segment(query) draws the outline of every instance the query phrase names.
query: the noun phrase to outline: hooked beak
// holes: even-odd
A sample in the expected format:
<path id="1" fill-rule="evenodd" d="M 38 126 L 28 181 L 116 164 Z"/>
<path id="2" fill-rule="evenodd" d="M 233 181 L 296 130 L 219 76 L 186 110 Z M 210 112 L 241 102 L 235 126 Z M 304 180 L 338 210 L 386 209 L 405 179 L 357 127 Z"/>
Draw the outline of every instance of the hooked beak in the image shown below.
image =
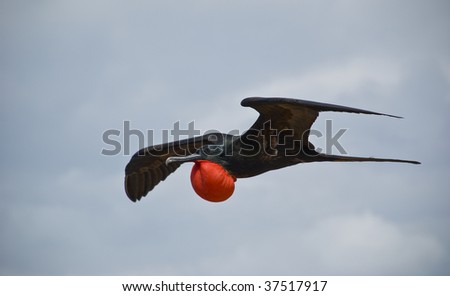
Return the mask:
<path id="1" fill-rule="evenodd" d="M 197 153 L 186 156 L 182 156 L 178 157 L 176 156 L 167 158 L 165 163 L 168 165 L 171 163 L 175 163 L 176 162 L 180 163 L 189 162 L 194 162 L 194 161 L 202 159 L 202 156 L 199 154 L 195 154 Z"/>

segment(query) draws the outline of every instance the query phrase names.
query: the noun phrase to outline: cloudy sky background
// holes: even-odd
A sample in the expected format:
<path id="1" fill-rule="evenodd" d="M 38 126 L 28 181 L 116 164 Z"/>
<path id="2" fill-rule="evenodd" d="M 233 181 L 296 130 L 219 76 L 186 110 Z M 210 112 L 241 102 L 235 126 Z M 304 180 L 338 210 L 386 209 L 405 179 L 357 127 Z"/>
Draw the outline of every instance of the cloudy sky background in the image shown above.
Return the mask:
<path id="1" fill-rule="evenodd" d="M 0 240 L 0 275 L 450 275 L 450 160 L 449 148 L 450 74 L 450 3 L 446 1 L 356 1 L 0 1 L 0 95 L 1 99 Z M 327 163 L 300 165 L 237 181 L 235 194 L 226 203 L 214 204 L 202 200 L 192 191 L 189 179 L 191 165 L 184 165 L 138 204 L 130 203 L 123 190 L 124 168 L 131 155 L 102 156 L 101 150 L 113 148 L 102 141 L 103 132 L 112 128 L 121 131 L 121 137 L 113 138 L 123 143 L 123 122 L 129 119 L 132 129 L 155 130 L 155 142 L 161 141 L 161 130 L 172 128 L 177 120 L 184 129 L 193 120 L 198 130 L 245 131 L 257 117 L 256 111 L 238 105 L 246 96 L 282 96 L 322 101 L 400 115 L 406 119 L 350 114 L 322 113 L 314 127 L 324 132 L 326 119 L 333 119 L 333 129 L 348 128 L 341 141 L 348 154 L 421 160 L 423 165 L 358 163 L 352 164 Z M 130 137 L 132 154 L 138 147 L 138 137 Z M 315 138 L 315 146 L 324 147 L 324 138 Z"/>

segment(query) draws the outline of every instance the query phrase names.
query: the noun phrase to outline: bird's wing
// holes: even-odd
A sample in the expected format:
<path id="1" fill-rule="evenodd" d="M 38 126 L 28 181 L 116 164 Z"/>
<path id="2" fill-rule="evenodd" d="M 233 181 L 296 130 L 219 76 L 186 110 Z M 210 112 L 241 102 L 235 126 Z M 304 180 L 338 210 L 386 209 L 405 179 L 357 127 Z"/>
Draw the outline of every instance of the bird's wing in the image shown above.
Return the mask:
<path id="1" fill-rule="evenodd" d="M 251 97 L 243 100 L 240 105 L 251 107 L 258 111 L 260 114 L 257 120 L 251 127 L 242 137 L 245 137 L 250 134 L 254 134 L 258 132 L 263 133 L 269 128 L 278 132 L 285 130 L 291 130 L 293 133 L 293 139 L 302 140 L 302 145 L 308 145 L 309 130 L 321 111 L 327 111 L 344 112 L 382 115 L 399 118 L 401 117 L 366 110 L 343 106 L 331 104 L 296 99 L 273 97 Z"/>
<path id="2" fill-rule="evenodd" d="M 166 158 L 174 156 L 186 156 L 195 153 L 201 146 L 209 144 L 217 144 L 223 141 L 223 134 L 216 133 L 212 133 L 201 136 L 178 141 L 151 146 L 142 149 L 135 153 L 128 164 L 125 169 L 125 190 L 128 197 L 134 202 L 139 200 L 155 187 L 161 181 L 163 181 L 181 165 L 175 162 L 166 165 Z"/>

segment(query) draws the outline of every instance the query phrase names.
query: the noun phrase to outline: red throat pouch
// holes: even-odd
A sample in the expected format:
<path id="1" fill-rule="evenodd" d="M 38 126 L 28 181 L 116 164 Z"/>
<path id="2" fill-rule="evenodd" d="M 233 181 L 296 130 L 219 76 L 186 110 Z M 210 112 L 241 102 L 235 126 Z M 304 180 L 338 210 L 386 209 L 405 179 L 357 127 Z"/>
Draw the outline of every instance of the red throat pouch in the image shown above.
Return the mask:
<path id="1" fill-rule="evenodd" d="M 195 162 L 191 172 L 191 181 L 193 188 L 198 195 L 204 199 L 211 202 L 222 202 L 228 199 L 233 194 L 235 186 L 234 185 L 236 178 L 231 175 L 220 165 L 206 160 L 195 161 Z"/>

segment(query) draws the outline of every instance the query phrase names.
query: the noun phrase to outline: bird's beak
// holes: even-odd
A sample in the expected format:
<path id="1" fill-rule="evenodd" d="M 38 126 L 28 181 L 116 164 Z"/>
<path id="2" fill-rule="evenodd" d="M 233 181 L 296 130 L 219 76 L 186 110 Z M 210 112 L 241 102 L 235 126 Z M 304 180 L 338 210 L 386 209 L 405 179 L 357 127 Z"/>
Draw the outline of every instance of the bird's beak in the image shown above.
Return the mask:
<path id="1" fill-rule="evenodd" d="M 187 156 L 171 157 L 167 158 L 165 163 L 166 163 L 167 166 L 168 164 L 178 162 L 178 163 L 191 162 L 202 159 L 202 156 L 199 154 L 195 153 Z"/>

